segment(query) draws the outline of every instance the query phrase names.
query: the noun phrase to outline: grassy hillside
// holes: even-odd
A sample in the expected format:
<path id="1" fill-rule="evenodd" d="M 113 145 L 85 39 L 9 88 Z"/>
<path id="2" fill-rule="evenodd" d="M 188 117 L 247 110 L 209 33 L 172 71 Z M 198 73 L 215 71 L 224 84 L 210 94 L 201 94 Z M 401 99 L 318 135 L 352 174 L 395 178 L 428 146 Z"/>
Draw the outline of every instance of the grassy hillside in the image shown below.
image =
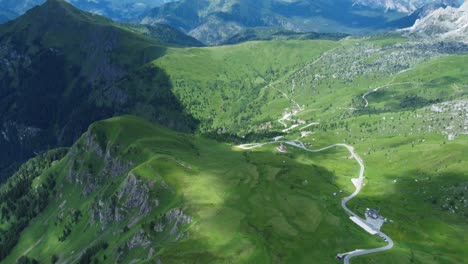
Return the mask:
<path id="1" fill-rule="evenodd" d="M 380 246 L 382 241 L 365 233 L 350 221 L 340 207 L 340 199 L 352 191 L 351 179 L 358 171 L 358 166 L 348 157 L 349 153 L 337 149 L 313 154 L 293 149 L 284 154 L 276 152 L 277 144 L 266 145 L 254 151 L 241 151 L 228 144 L 216 142 L 201 135 L 206 134 L 221 141 L 270 141 L 273 136 L 281 135 L 290 140 L 299 139 L 315 148 L 343 142 L 353 145 L 366 164 L 366 185 L 358 198 L 350 203 L 350 208 L 362 215 L 367 207 L 379 209 L 390 220 L 382 228 L 395 242 L 395 248 L 384 253 L 353 259 L 353 263 L 462 263 L 466 259 L 467 203 L 468 177 L 466 170 L 468 123 L 468 81 L 465 73 L 468 47 L 460 43 L 418 43 L 396 35 L 344 39 L 339 41 L 317 40 L 286 40 L 250 42 L 229 46 L 194 48 L 167 48 L 157 41 L 99 17 L 80 13 L 61 2 L 50 1 L 58 10 L 34 9 L 24 19 L 33 16 L 35 20 L 18 20 L 0 28 L 3 43 L 7 43 L 4 54 L 15 54 L 10 44 L 27 40 L 28 46 L 17 46 L 18 54 L 32 60 L 23 74 L 1 79 L 10 90 L 0 90 L 6 96 L 0 107 L 4 119 L 0 144 L 3 156 L 13 158 L 18 149 L 12 142 L 37 150 L 47 148 L 48 144 L 37 145 L 35 139 L 68 142 L 60 135 L 79 136 L 89 122 L 102 116 L 132 113 L 151 121 L 181 130 L 198 130 L 196 135 L 175 132 L 126 115 L 93 124 L 64 157 L 56 157 L 40 166 L 24 180 L 17 175 L 0 192 L 5 198 L 18 189 L 19 201 L 1 202 L 0 235 L 3 251 L 16 243 L 11 234 L 24 231 L 4 263 L 35 259 L 45 262 L 56 260 L 67 263 L 114 262 L 130 263 L 133 259 L 149 263 L 227 263 L 234 259 L 241 263 L 330 263 L 337 253 Z M 105 36 L 94 43 L 101 53 L 95 57 L 80 45 L 56 37 L 60 20 L 49 24 L 51 34 L 33 34 L 30 23 L 58 11 L 68 12 L 81 26 L 77 36 Z M 80 70 L 68 65 L 86 57 Z M 66 79 L 52 78 L 64 66 Z M 92 68 L 95 58 L 106 66 Z M 1 74 L 10 74 L 5 63 Z M 20 116 L 29 122 L 15 123 Z M 8 59 L 22 66 L 23 61 Z"/>
<path id="2" fill-rule="evenodd" d="M 57 161 L 63 158 L 67 154 L 67 149 L 57 149 L 38 156 L 22 165 L 16 173 L 4 184 L 0 187 L 0 197 L 2 202 L 0 204 L 1 211 L 0 224 L 0 259 L 4 259 L 18 242 L 20 233 L 28 226 L 29 221 L 38 215 L 47 205 L 50 192 L 54 187 L 57 182 L 52 177 L 42 176 L 42 185 L 37 184 L 38 179 L 49 169 L 55 165 Z"/>
<path id="3" fill-rule="evenodd" d="M 351 81 L 328 81 L 321 85 L 315 79 L 315 86 L 304 81 L 304 88 L 297 86 L 293 92 L 290 87 L 283 90 L 306 108 L 288 124 L 293 125 L 296 119 L 320 121 L 320 125 L 307 129 L 315 134 L 304 137 L 302 142 L 311 143 L 316 148 L 338 142 L 345 142 L 354 146 L 362 156 L 367 166 L 367 182 L 362 194 L 351 203 L 352 209 L 362 214 L 366 208 L 379 208 L 384 216 L 393 221 L 384 225 L 383 231 L 394 239 L 396 247 L 387 253 L 355 259 L 352 263 L 461 263 L 467 258 L 465 250 L 467 223 L 467 203 L 468 177 L 466 173 L 467 125 L 466 113 L 468 85 L 464 70 L 466 66 L 466 55 L 456 55 L 432 59 L 409 70 L 389 77 L 386 81 L 368 75 L 362 82 L 359 77 Z M 368 96 L 369 105 L 366 109 L 361 94 L 383 86 L 381 90 Z M 299 130 L 293 130 L 286 138 L 295 139 L 301 137 Z M 306 94 L 311 92 L 321 98 L 316 100 Z M 265 115 L 271 114 L 272 108 L 265 108 Z M 314 91 L 306 90 L 311 87 L 315 87 Z"/>
<path id="4" fill-rule="evenodd" d="M 221 66 L 209 68 L 219 60 L 214 54 L 217 49 L 223 50 L 224 55 L 239 47 L 247 47 L 251 50 L 257 45 L 273 45 L 280 42 L 254 42 L 235 46 L 210 49 L 192 49 L 167 55 L 154 62 L 166 69 L 174 83 L 175 92 L 191 113 L 206 124 L 213 119 L 212 127 L 204 127 L 208 131 L 214 129 L 219 133 L 216 137 L 226 139 L 229 132 L 246 135 L 247 131 L 261 133 L 281 132 L 284 128 L 278 121 L 285 112 L 300 107 L 299 111 L 289 119 L 284 120 L 286 127 L 297 126 L 284 135 L 289 139 L 301 139 L 317 148 L 340 142 L 346 142 L 356 147 L 367 165 L 367 184 L 360 198 L 352 202 L 352 208 L 362 214 L 367 207 L 380 209 L 384 215 L 393 221 L 384 225 L 384 229 L 395 241 L 396 247 L 387 253 L 353 260 L 357 263 L 460 263 L 466 258 L 463 247 L 467 240 L 462 234 L 468 230 L 466 223 L 466 194 L 467 183 L 465 151 L 468 134 L 466 116 L 468 81 L 465 76 L 466 48 L 457 44 L 444 46 L 438 43 L 428 44 L 412 43 L 398 36 L 381 36 L 367 39 L 344 39 L 309 60 L 301 69 L 279 74 L 281 78 L 264 79 L 255 94 L 238 93 L 235 100 L 223 98 L 222 93 L 238 91 L 240 86 L 218 81 L 224 79 L 247 80 L 251 86 L 255 81 L 240 70 L 250 66 L 234 67 L 228 64 L 243 57 L 237 54 L 225 62 L 229 65 L 222 75 L 213 75 Z M 331 157 L 320 161 L 319 165 L 332 164 L 337 175 L 346 175 L 349 171 L 338 158 Z M 260 52 L 253 52 L 275 60 L 264 65 L 272 67 L 286 64 L 276 63 L 282 54 L 276 51 L 275 56 L 266 56 Z M 217 79 L 216 89 L 208 89 L 211 79 Z M 182 83 L 181 79 L 196 83 L 203 84 L 190 86 Z M 301 160 L 308 160 L 310 155 L 302 152 Z M 198 54 L 203 54 L 206 63 L 201 64 Z M 184 93 L 182 87 L 194 87 L 190 92 Z M 299 130 L 308 124 L 316 122 L 320 124 Z M 210 110 L 218 103 L 227 106 Z M 184 58 L 183 66 L 177 61 L 177 57 Z M 348 181 L 343 181 L 342 186 L 350 185 Z"/>
<path id="5" fill-rule="evenodd" d="M 292 263 L 310 263 L 311 259 L 327 263 L 338 251 L 357 247 L 378 245 L 378 240 L 367 236 L 350 222 L 340 207 L 340 199 L 331 195 L 342 188 L 348 192 L 350 185 L 344 185 L 358 168 L 352 161 L 344 159 L 345 153 L 338 150 L 305 159 L 301 153 L 281 155 L 267 149 L 246 153 L 201 137 L 178 133 L 152 125 L 140 119 L 126 116 L 103 121 L 92 125 L 89 130 L 70 150 L 66 156 L 34 177 L 28 188 L 48 188 L 48 204 L 23 232 L 18 244 L 3 262 L 13 263 L 22 256 L 47 263 L 53 258 L 61 262 L 98 263 L 119 262 L 128 263 L 136 259 L 150 263 L 159 260 L 163 263 L 211 263 L 228 262 L 234 259 L 242 263 L 269 263 L 277 261 Z M 339 177 L 331 170 L 334 166 L 329 160 L 339 159 L 347 173 Z M 52 186 L 45 185 L 49 178 L 56 183 Z M 11 214 L 2 214 L 0 219 L 4 219 Z"/>
<path id="6" fill-rule="evenodd" d="M 296 70 L 304 66 L 307 62 L 317 58 L 324 52 L 340 45 L 340 42 L 326 41 L 276 41 L 274 42 L 253 42 L 232 46 L 224 46 L 208 48 L 177 50 L 153 62 L 155 66 L 165 69 L 172 82 L 174 92 L 189 113 L 201 122 L 200 130 L 203 132 L 220 130 L 239 135 L 243 135 L 253 131 L 250 127 L 252 119 L 256 116 L 260 105 L 252 104 L 266 86 L 281 79 L 285 79 Z"/>

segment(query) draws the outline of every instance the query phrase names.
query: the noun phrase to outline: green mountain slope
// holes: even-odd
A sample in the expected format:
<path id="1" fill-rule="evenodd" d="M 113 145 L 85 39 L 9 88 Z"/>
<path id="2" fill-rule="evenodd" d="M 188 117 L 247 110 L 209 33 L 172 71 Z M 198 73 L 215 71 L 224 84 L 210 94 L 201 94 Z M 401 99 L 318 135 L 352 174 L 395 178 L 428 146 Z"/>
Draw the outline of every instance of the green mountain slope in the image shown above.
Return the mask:
<path id="1" fill-rule="evenodd" d="M 0 129 L 3 135 L 0 139 L 0 145 L 2 149 L 0 171 L 8 170 L 13 161 L 20 161 L 30 156 L 34 151 L 43 151 L 51 146 L 69 145 L 88 127 L 91 122 L 121 113 L 129 113 L 138 108 L 157 106 L 157 110 L 149 118 L 169 125 L 175 128 L 188 130 L 193 129 L 195 121 L 186 116 L 170 91 L 170 83 L 162 70 L 151 69 L 158 81 L 153 83 L 153 95 L 146 98 L 144 103 L 135 99 L 136 95 L 124 92 L 121 83 L 127 80 L 129 75 L 138 74 L 146 71 L 142 66 L 166 52 L 168 43 L 176 43 L 181 46 L 184 41 L 180 39 L 180 33 L 166 28 L 167 34 L 163 41 L 139 34 L 134 30 L 115 23 L 103 17 L 83 12 L 60 0 L 49 0 L 44 5 L 34 8 L 18 19 L 0 26 L 0 56 L 2 60 L 0 64 Z M 177 121 L 167 119 L 172 117 L 176 117 Z"/>
<path id="2" fill-rule="evenodd" d="M 45 188 L 48 207 L 39 209 L 39 216 L 30 222 L 16 246 L 4 262 L 13 263 L 22 256 L 45 263 L 54 258 L 59 262 L 98 263 L 129 263 L 138 259 L 147 263 L 217 263 L 235 260 L 239 263 L 269 263 L 280 260 L 290 263 L 309 263 L 311 259 L 326 262 L 338 247 L 342 249 L 364 244 L 377 246 L 377 241 L 364 235 L 358 228 L 351 225 L 341 209 L 337 199 L 328 199 L 328 195 L 339 188 L 334 181 L 333 173 L 321 166 L 313 165 L 324 157 L 319 156 L 304 164 L 296 154 L 280 155 L 267 151 L 248 153 L 235 151 L 229 146 L 196 136 L 178 133 L 152 125 L 140 119 L 126 116 L 99 122 L 93 125 L 70 150 L 66 156 L 32 177 L 32 181 L 22 184 L 28 193 L 35 193 Z M 7 229 L 15 220 L 10 209 L 3 209 L 0 219 L 2 227 Z M 15 188 L 19 176 L 15 176 L 2 190 L 2 194 L 10 188 Z M 339 156 L 344 153 L 337 149 L 328 155 Z M 345 161 L 347 167 L 355 169 L 353 161 Z M 11 208 L 8 203 L 2 199 L 1 208 Z M 26 203 L 32 196 L 27 195 L 23 199 Z"/>
<path id="3" fill-rule="evenodd" d="M 200 121 L 199 129 L 202 133 L 213 132 L 227 133 L 239 136 L 244 136 L 251 132 L 262 132 L 262 129 L 251 128 L 253 118 L 257 117 L 262 106 L 269 103 L 256 101 L 263 93 L 269 84 L 286 78 L 305 65 L 310 61 L 319 57 L 323 53 L 340 45 L 337 41 L 306 41 L 249 42 L 238 45 L 207 48 L 198 48 L 179 50 L 166 55 L 154 61 L 153 65 L 165 69 L 173 84 L 174 93 L 190 114 Z M 263 120 L 266 122 L 271 121 L 271 116 Z"/>
<path id="4" fill-rule="evenodd" d="M 180 31 L 175 29 L 168 25 L 164 24 L 146 25 L 128 24 L 125 26 L 139 33 L 169 45 L 181 46 L 194 47 L 198 47 L 203 46 L 203 43 L 194 38 L 187 35 Z"/>
<path id="5" fill-rule="evenodd" d="M 109 114 L 132 113 L 151 121 L 182 130 L 198 129 L 197 134 L 186 134 L 153 125 L 135 117 L 118 117 L 93 124 L 68 152 L 62 149 L 42 155 L 26 164 L 0 190 L 0 242 L 5 264 L 29 260 L 92 263 L 128 263 L 139 260 L 149 263 L 214 263 L 232 262 L 249 263 L 332 263 L 337 253 L 385 245 L 381 238 L 369 235 L 351 221 L 340 206 L 341 199 L 355 190 L 350 180 L 360 169 L 345 150 L 333 148 L 328 151 L 312 153 L 287 145 L 287 153 L 280 154 L 276 148 L 282 144 L 273 140 L 298 140 L 312 150 L 338 143 L 351 144 L 366 164 L 363 191 L 348 204 L 350 208 L 363 218 L 366 208 L 377 208 L 387 220 L 381 229 L 395 241 L 394 248 L 383 253 L 353 259 L 351 263 L 461 263 L 468 258 L 466 250 L 468 177 L 467 173 L 468 97 L 467 61 L 468 45 L 456 42 L 418 42 L 394 34 L 362 38 L 345 38 L 338 41 L 322 40 L 285 40 L 249 42 L 230 46 L 191 48 L 166 48 L 151 38 L 136 34 L 137 30 L 99 20 L 90 24 L 106 25 L 132 39 L 126 47 L 156 47 L 163 50 L 154 58 L 131 63 L 129 71 L 109 84 L 112 97 L 99 85 L 92 86 L 89 97 L 75 97 L 66 102 L 75 110 L 74 102 L 92 102 L 87 111 L 77 113 L 87 122 L 71 119 L 69 124 L 85 124 L 102 109 L 110 109 Z M 54 133 L 29 135 L 42 132 L 34 127 L 12 123 L 12 118 L 1 131 L 0 140 L 9 145 L 16 136 L 19 146 L 36 147 L 38 135 L 60 135 L 58 125 L 51 126 Z M 53 78 L 41 79 L 29 71 L 20 76 L 36 76 L 13 96 L 23 98 L 31 94 L 31 102 L 23 103 L 23 107 L 40 101 L 45 87 L 73 87 L 82 80 L 66 79 L 57 84 L 44 82 Z M 59 39 L 60 33 L 33 35 L 23 23 L 16 24 L 22 29 L 1 35 L 7 43 L 15 43 L 24 31 L 46 43 L 59 43 L 63 46 L 72 45 Z M 39 49 L 32 39 L 25 52 L 5 52 L 11 62 L 20 54 L 47 54 L 53 47 Z M 222 141 L 265 144 L 253 150 L 245 150 L 205 138 L 201 133 Z M 44 68 L 42 60 L 55 68 L 60 68 L 51 57 L 37 57 L 35 71 Z M 133 61 L 138 50 L 127 59 L 113 52 L 110 61 Z M 42 113 L 44 119 L 57 116 L 69 108 Z M 0 106 L 17 110 L 18 103 L 13 101 Z M 11 144 L 5 156 L 21 152 Z M 22 78 L 0 79 L 16 85 Z M 32 83 L 41 84 L 45 85 L 37 94 Z M 6 111 L 13 119 L 24 112 Z M 63 60 L 77 62 L 67 58 L 78 55 L 70 51 Z M 81 70 L 88 79 L 93 70 Z M 87 21 L 95 16 L 79 13 Z M 28 111 L 40 116 L 39 107 Z M 17 59 L 18 63 L 29 65 L 29 60 Z M 67 98 L 70 88 L 58 98 Z"/>
<path id="6" fill-rule="evenodd" d="M 231 46 L 211 48 L 180 50 L 157 59 L 154 64 L 164 68 L 174 83 L 174 92 L 190 113 L 201 121 L 201 131 L 214 131 L 214 137 L 224 140 L 233 140 L 232 134 L 239 135 L 235 142 L 271 141 L 274 136 L 281 134 L 288 140 L 300 140 L 317 148 L 340 142 L 352 144 L 362 156 L 367 167 L 365 189 L 357 200 L 352 202 L 353 210 L 362 214 L 366 208 L 379 208 L 390 221 L 385 224 L 383 230 L 395 239 L 395 248 L 384 254 L 353 260 L 359 263 L 393 263 L 397 262 L 436 263 L 461 263 L 466 256 L 462 245 L 467 241 L 460 234 L 466 231 L 466 192 L 467 182 L 465 152 L 468 132 L 466 116 L 468 89 L 465 71 L 468 46 L 460 43 L 418 43 L 393 35 L 385 35 L 362 39 L 347 38 L 338 42 L 314 41 L 254 42 Z M 300 57 L 309 63 L 280 70 L 288 60 L 298 61 Z M 281 45 L 292 45 L 298 53 L 296 58 L 289 50 L 283 57 Z M 337 175 L 347 175 L 350 171 L 337 164 Z M 321 165 L 331 162 L 340 163 L 340 158 L 323 159 Z M 349 181 L 338 178 L 341 187 L 349 185 Z M 264 147 L 271 152 L 278 144 Z M 306 51 L 312 52 L 306 60 Z M 304 159 L 309 159 L 308 153 L 304 153 Z"/>

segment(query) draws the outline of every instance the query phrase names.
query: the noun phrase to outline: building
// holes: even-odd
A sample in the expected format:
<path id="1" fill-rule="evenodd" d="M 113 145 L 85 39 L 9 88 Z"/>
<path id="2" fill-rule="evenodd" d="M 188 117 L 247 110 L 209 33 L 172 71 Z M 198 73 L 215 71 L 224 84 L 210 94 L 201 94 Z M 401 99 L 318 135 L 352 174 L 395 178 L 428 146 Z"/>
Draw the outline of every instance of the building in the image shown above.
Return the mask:
<path id="1" fill-rule="evenodd" d="M 379 210 L 371 209 L 367 208 L 365 213 L 366 219 L 366 223 L 378 230 L 380 230 L 383 225 L 387 220 L 386 218 L 381 215 Z"/>
<path id="2" fill-rule="evenodd" d="M 378 210 L 367 208 L 365 213 L 366 215 L 366 217 L 373 219 L 380 219 L 381 217 L 380 212 Z"/>
<path id="3" fill-rule="evenodd" d="M 286 146 L 282 145 L 281 144 L 278 148 L 277 146 L 277 150 L 280 152 L 285 153 L 287 152 L 287 150 Z"/>

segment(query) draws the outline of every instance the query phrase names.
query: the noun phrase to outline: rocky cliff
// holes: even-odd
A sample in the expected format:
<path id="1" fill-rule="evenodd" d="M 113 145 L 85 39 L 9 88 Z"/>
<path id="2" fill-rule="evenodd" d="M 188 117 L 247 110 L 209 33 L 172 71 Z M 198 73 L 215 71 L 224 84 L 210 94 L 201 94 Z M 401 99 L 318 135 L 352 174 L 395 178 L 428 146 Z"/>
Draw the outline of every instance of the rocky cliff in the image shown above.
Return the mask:
<path id="1" fill-rule="evenodd" d="M 443 40 L 451 40 L 468 41 L 468 2 L 465 2 L 461 7 L 457 8 L 454 7 L 440 8 L 430 13 L 426 16 L 416 21 L 416 23 L 411 27 L 405 30 L 408 34 L 416 35 L 416 36 L 436 38 Z"/>

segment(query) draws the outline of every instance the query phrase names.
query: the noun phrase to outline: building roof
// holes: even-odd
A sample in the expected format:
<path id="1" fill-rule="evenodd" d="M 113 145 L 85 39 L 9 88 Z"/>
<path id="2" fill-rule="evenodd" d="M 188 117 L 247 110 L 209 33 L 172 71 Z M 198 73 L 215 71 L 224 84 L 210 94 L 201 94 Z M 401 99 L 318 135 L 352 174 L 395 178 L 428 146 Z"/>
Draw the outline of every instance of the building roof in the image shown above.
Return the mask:
<path id="1" fill-rule="evenodd" d="M 379 210 L 371 209 L 367 208 L 366 212 L 366 216 L 376 219 L 377 219 L 381 217 L 380 214 Z"/>

